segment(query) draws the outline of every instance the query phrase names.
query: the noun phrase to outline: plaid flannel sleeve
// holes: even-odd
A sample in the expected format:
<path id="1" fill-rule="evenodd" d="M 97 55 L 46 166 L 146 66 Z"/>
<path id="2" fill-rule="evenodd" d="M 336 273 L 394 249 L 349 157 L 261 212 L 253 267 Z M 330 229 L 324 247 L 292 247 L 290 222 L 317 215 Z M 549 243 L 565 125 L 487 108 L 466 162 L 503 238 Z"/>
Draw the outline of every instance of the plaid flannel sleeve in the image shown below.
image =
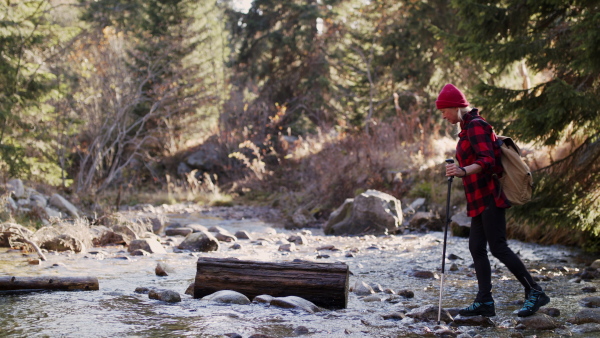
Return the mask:
<path id="1" fill-rule="evenodd" d="M 492 138 L 491 139 L 492 131 L 491 126 L 483 120 L 473 120 L 469 125 L 467 132 L 467 136 L 476 157 L 474 164 L 479 164 L 482 168 L 482 172 L 491 172 L 495 165 L 495 157 Z"/>

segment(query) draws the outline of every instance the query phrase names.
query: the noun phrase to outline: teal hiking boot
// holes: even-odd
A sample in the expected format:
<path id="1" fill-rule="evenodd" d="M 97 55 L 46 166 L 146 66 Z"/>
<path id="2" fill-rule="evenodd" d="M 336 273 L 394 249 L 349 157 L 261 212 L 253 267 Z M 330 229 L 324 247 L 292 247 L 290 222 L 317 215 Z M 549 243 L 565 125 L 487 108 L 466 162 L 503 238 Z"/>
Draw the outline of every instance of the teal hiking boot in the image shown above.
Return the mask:
<path id="1" fill-rule="evenodd" d="M 490 317 L 496 315 L 495 310 L 495 305 L 493 301 L 491 302 L 475 302 L 470 306 L 466 308 L 459 310 L 459 314 L 466 317 L 473 316 L 481 316 Z"/>
<path id="2" fill-rule="evenodd" d="M 532 289 L 529 294 L 529 295 L 524 303 L 523 307 L 519 310 L 518 315 L 520 317 L 525 317 L 530 316 L 537 312 L 539 308 L 549 303 L 550 299 L 543 291 L 539 291 L 534 289 Z"/>

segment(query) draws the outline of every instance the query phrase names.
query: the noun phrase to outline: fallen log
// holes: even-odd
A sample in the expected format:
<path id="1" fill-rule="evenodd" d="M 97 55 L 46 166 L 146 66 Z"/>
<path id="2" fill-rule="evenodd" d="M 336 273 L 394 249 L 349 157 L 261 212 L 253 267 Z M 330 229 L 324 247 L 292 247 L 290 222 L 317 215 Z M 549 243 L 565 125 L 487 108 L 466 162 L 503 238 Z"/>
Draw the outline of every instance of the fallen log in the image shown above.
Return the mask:
<path id="1" fill-rule="evenodd" d="M 97 277 L 59 277 L 51 276 L 27 277 L 5 276 L 0 276 L 0 292 L 5 291 L 20 291 L 27 290 L 31 291 L 38 290 L 68 291 L 81 290 L 99 290 L 99 283 Z"/>
<path id="2" fill-rule="evenodd" d="M 275 297 L 294 296 L 303 298 L 318 306 L 330 309 L 339 309 L 347 307 L 348 291 L 349 269 L 345 263 L 284 262 L 277 263 L 273 262 L 244 261 L 233 258 L 215 258 L 203 257 L 198 259 L 194 290 L 194 298 L 200 298 L 221 290 L 232 290 L 243 294 L 250 299 L 265 294 Z"/>

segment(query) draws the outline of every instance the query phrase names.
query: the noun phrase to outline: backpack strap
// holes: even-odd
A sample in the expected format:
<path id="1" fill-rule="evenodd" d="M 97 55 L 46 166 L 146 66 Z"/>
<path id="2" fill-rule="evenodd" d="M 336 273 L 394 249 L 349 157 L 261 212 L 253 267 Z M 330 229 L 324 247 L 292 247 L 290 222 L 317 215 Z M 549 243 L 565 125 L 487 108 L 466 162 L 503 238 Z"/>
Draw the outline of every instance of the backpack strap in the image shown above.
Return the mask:
<path id="1" fill-rule="evenodd" d="M 500 145 L 504 144 L 508 147 L 512 148 L 521 156 L 522 154 L 520 149 L 512 139 L 512 138 L 506 136 L 496 135 L 497 137 L 502 143 L 500 143 Z"/>

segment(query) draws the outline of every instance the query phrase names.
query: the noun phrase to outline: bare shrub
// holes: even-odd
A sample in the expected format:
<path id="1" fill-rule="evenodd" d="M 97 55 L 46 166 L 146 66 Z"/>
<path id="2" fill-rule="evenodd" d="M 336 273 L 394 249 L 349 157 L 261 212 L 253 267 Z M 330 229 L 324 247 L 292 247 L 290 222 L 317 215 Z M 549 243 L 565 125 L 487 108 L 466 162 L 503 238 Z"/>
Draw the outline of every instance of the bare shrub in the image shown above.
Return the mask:
<path id="1" fill-rule="evenodd" d="M 414 112 L 392 118 L 384 122 L 373 121 L 368 135 L 362 132 L 350 133 L 338 132 L 334 129 L 326 130 L 319 129 L 317 133 L 294 141 L 289 137 L 279 136 L 281 166 L 273 167 L 273 172 L 262 180 L 254 179 L 243 184 L 245 194 L 248 199 L 256 200 L 261 191 L 270 192 L 270 197 L 265 202 L 270 201 L 290 217 L 298 208 L 304 208 L 318 216 L 325 217 L 346 199 L 354 196 L 368 189 L 375 189 L 387 192 L 398 198 L 404 198 L 411 189 L 416 174 L 430 167 L 440 166 L 440 182 L 445 182 L 441 169 L 448 151 L 454 149 L 455 141 L 439 136 L 440 128 L 432 117 L 419 118 L 419 114 Z"/>

